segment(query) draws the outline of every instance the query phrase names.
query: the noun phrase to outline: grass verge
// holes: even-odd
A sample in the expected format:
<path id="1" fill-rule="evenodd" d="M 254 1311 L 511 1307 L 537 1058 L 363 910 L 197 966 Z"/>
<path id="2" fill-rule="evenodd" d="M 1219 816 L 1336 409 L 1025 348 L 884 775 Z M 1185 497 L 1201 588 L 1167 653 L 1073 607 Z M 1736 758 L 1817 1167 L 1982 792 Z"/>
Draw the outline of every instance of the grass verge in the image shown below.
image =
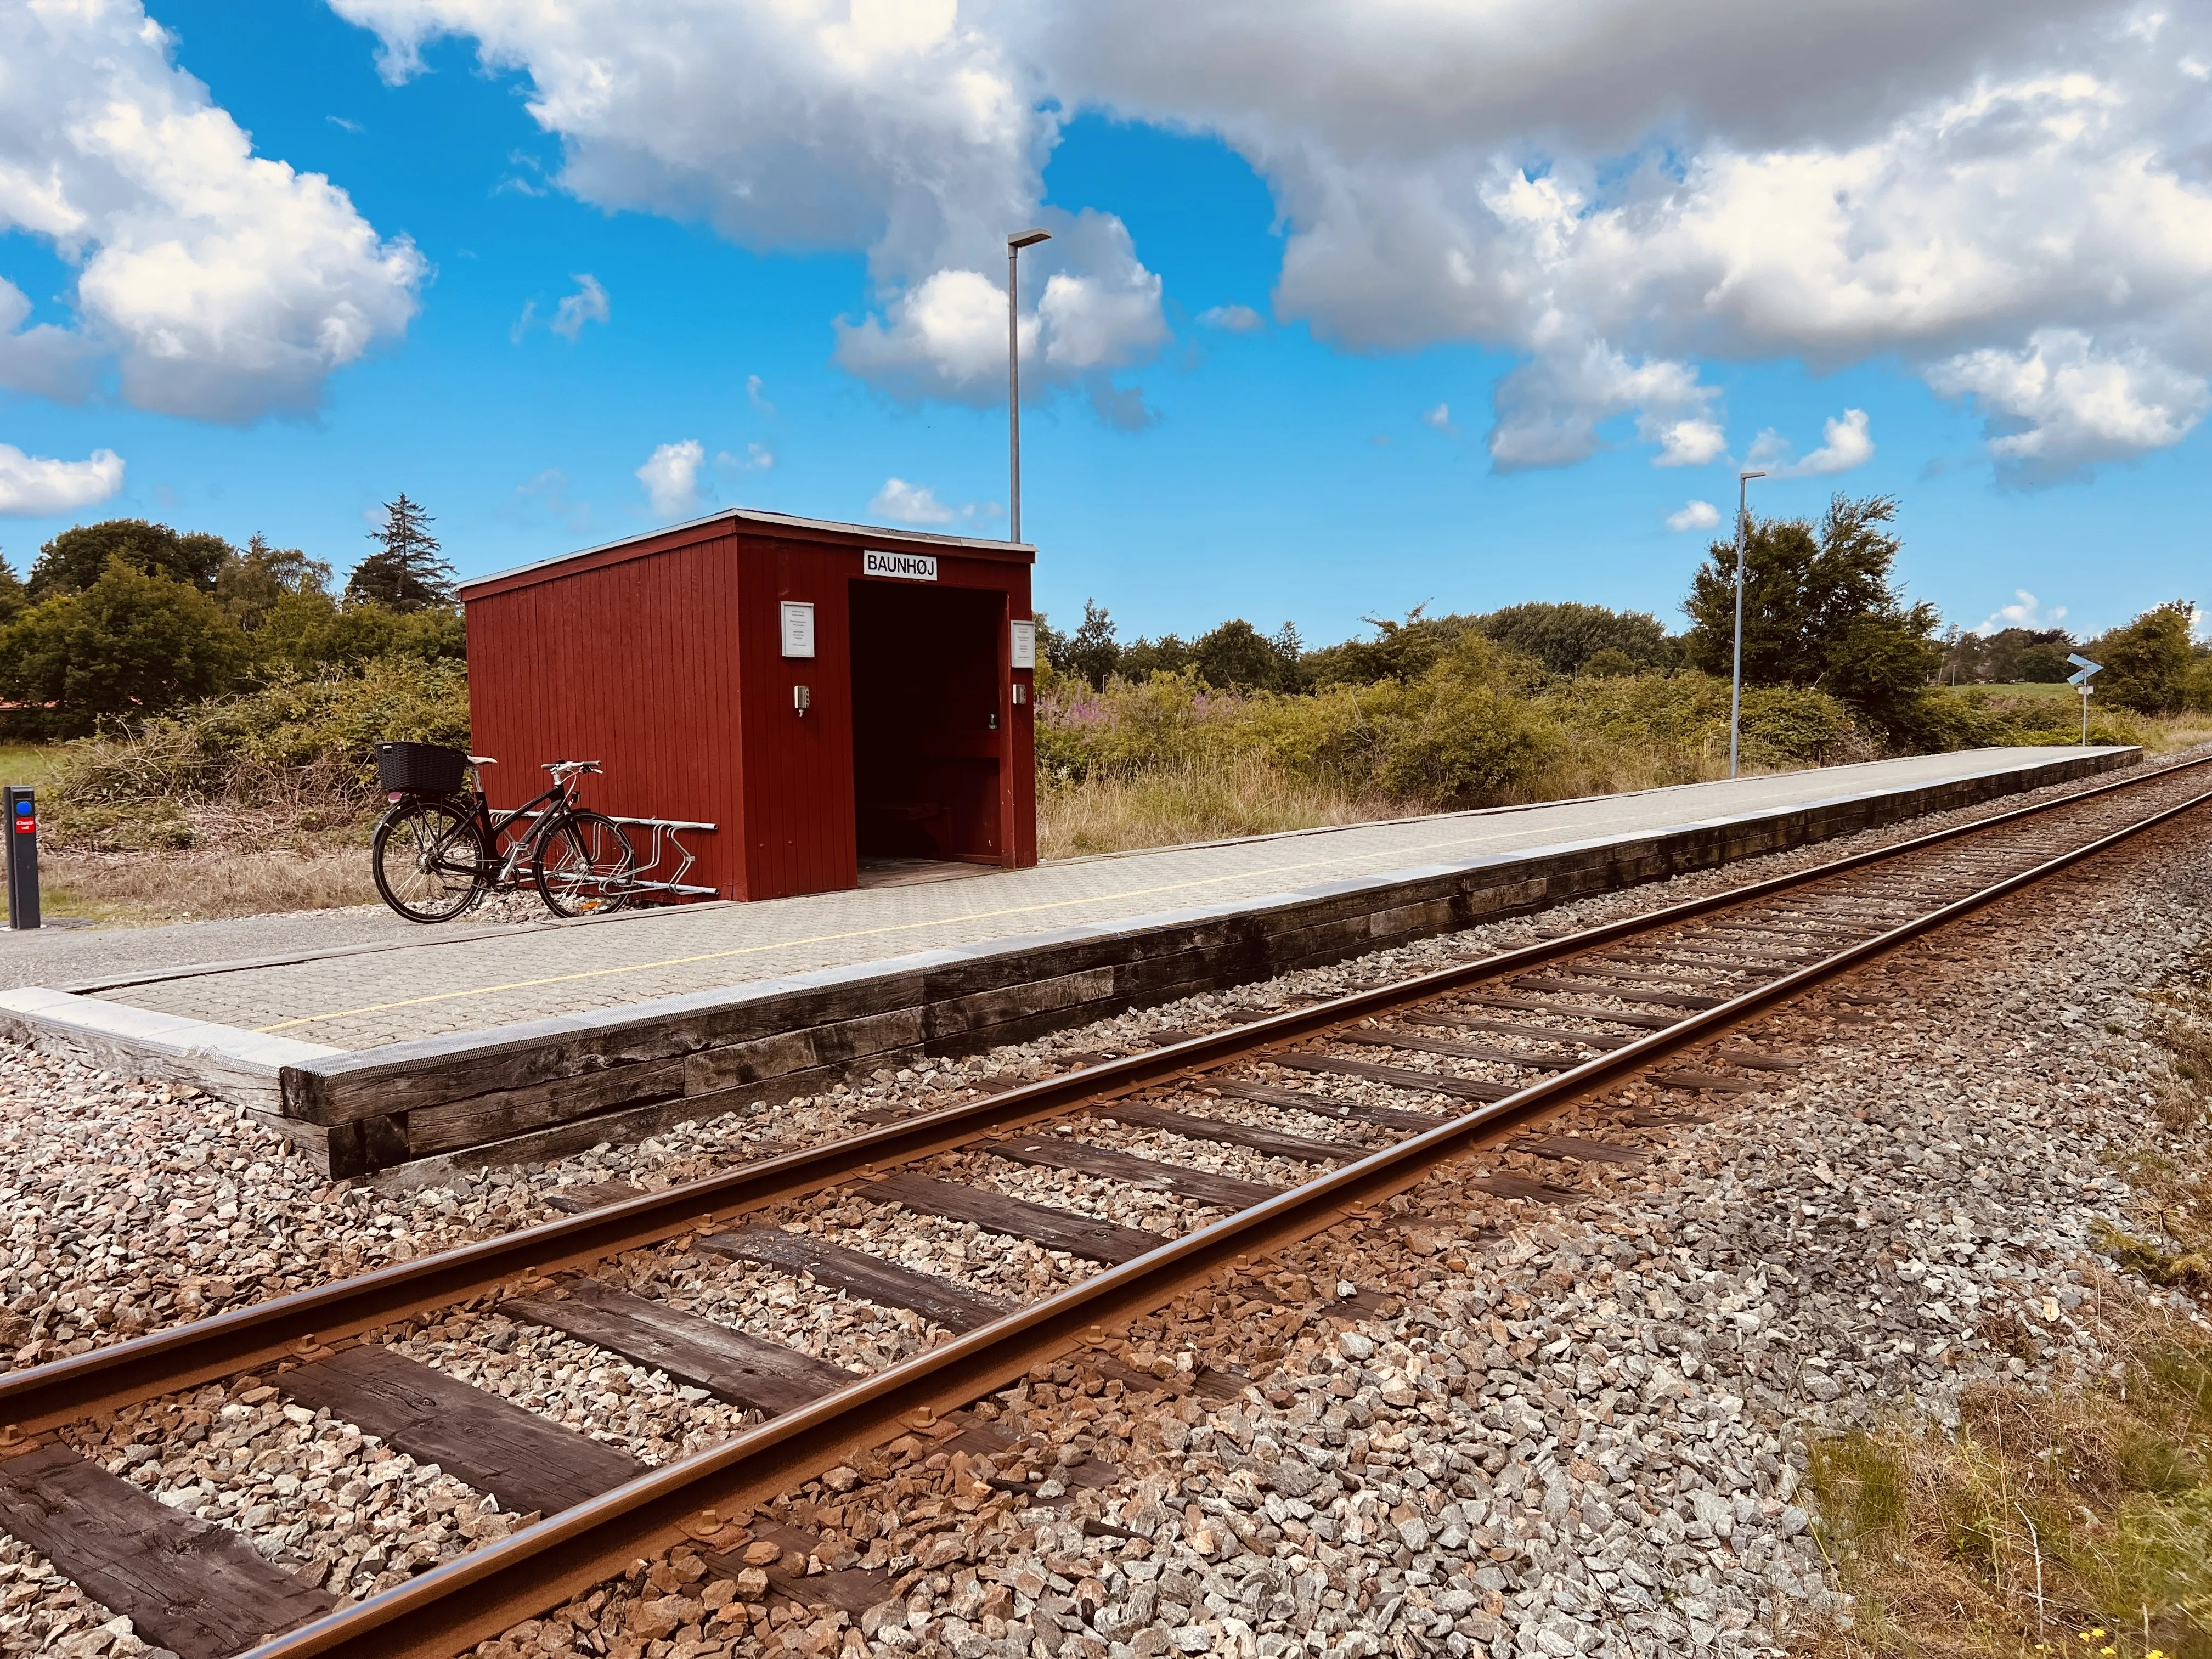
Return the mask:
<path id="1" fill-rule="evenodd" d="M 265 846 L 154 852 L 52 854 L 41 858 L 42 910 L 51 917 L 86 919 L 113 925 L 149 925 L 343 907 L 378 902 L 365 846 L 346 844 L 316 847 Z"/>
<path id="2" fill-rule="evenodd" d="M 1808 1480 L 1821 1514 L 1821 1540 L 1858 1607 L 1854 1629 L 1832 1634 L 1829 1651 L 1929 1659 L 2038 1659 L 2076 1652 L 2089 1659 L 2212 1659 L 2212 1337 L 2168 1308 L 2109 1285 L 2100 1304 L 2114 1363 L 2106 1375 L 2063 1379 L 2045 1394 L 2020 1384 L 1978 1384 L 1962 1395 L 1958 1430 L 1896 1427 L 1853 1433 L 1817 1446 Z"/>
<path id="3" fill-rule="evenodd" d="M 1821 1515 L 1820 1534 L 1844 1587 L 1858 1600 L 1854 1628 L 1831 1633 L 1826 1651 L 1886 1659 L 2212 1659 L 2212 1328 L 2198 1311 L 2212 1282 L 2212 1186 L 2202 1153 L 2212 1094 L 2212 1033 L 2198 994 L 2159 994 L 2154 1032 L 2166 1052 L 2166 1070 L 2153 1077 L 2160 1143 L 2112 1155 L 2135 1194 L 2130 1232 L 2100 1225 L 2095 1248 L 2123 1271 L 2085 1271 L 2096 1294 L 2072 1316 L 2089 1328 L 2109 1363 L 2096 1374 L 2062 1370 L 2042 1388 L 2026 1380 L 1978 1384 L 1962 1395 L 1957 1430 L 1900 1425 L 1847 1435 L 1817 1446 L 1807 1481 Z M 1984 1321 L 1994 1346 L 2027 1361 L 2038 1354 L 2039 1334 L 2016 1315 Z M 2142 1285 L 2189 1292 L 2199 1302 L 2148 1293 Z M 2047 1322 L 2062 1311 L 2049 1301 L 2039 1310 Z"/>

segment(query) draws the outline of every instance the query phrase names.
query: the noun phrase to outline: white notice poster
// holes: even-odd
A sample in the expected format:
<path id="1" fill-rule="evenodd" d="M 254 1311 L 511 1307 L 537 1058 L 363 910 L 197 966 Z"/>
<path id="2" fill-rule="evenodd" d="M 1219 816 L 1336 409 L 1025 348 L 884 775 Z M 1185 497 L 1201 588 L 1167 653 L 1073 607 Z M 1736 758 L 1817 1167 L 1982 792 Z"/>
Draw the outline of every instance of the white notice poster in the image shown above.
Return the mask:
<path id="1" fill-rule="evenodd" d="M 1033 670 L 1035 666 L 1035 623 L 1030 621 L 1013 621 L 1011 624 L 1011 666 L 1016 670 Z"/>
<path id="2" fill-rule="evenodd" d="M 781 655 L 787 659 L 811 659 L 816 657 L 815 629 L 815 606 L 812 603 L 787 602 L 781 604 Z"/>

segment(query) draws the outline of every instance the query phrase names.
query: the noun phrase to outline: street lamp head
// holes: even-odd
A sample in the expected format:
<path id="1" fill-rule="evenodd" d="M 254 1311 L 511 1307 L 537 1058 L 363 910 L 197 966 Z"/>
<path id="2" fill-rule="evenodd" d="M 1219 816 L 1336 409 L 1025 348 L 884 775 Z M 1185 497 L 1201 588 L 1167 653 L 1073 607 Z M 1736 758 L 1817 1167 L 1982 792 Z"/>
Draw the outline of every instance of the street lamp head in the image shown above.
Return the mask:
<path id="1" fill-rule="evenodd" d="M 1051 232 L 1040 227 L 1010 234 L 1007 238 L 1007 243 L 1010 252 L 1030 246 L 1050 239 Z"/>
<path id="2" fill-rule="evenodd" d="M 1767 476 L 1764 471 L 1747 471 L 1740 473 L 1740 481 L 1746 481 Z"/>

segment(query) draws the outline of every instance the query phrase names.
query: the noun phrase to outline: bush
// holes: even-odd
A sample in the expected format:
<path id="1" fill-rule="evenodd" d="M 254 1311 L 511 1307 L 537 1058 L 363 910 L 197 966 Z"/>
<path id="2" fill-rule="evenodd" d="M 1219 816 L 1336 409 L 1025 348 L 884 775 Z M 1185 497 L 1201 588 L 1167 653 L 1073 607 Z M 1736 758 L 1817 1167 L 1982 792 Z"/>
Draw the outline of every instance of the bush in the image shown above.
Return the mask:
<path id="1" fill-rule="evenodd" d="M 294 827 L 314 830 L 364 821 L 379 802 L 374 755 L 381 740 L 414 740 L 465 747 L 469 727 L 465 676 L 456 664 L 388 658 L 356 672 L 286 677 L 260 690 L 144 721 L 124 734 L 82 739 L 64 749 L 47 790 L 48 817 L 61 840 L 118 845 L 185 845 L 200 837 L 198 808 L 278 815 Z"/>
<path id="2" fill-rule="evenodd" d="M 1553 675 L 1571 675 L 1584 672 L 1630 672 L 1668 666 L 1674 660 L 1674 651 L 1663 626 L 1650 613 L 1616 611 L 1604 606 L 1568 602 L 1522 604 L 1486 614 L 1476 620 L 1482 632 L 1500 645 L 1537 661 Z M 1591 665 L 1600 655 L 1626 660 L 1627 669 L 1592 671 Z"/>
<path id="3" fill-rule="evenodd" d="M 462 611 L 450 607 L 429 607 L 403 613 L 376 604 L 341 605 L 320 586 L 308 586 L 277 597 L 252 638 L 253 647 L 268 671 L 307 672 L 326 666 L 359 667 L 382 657 L 461 662 L 465 659 L 465 634 Z"/>
<path id="4" fill-rule="evenodd" d="M 1211 691 L 1193 671 L 1155 673 L 1141 684 L 1115 678 L 1100 690 L 1058 677 L 1040 690 L 1036 738 L 1041 776 L 1048 788 L 1089 781 L 1119 787 L 1155 773 L 1243 769 L 1257 760 L 1285 785 L 1409 811 L 1447 810 L 1688 781 L 1712 775 L 1727 752 L 1728 683 L 1691 672 L 1657 672 L 1549 679 L 1535 664 L 1470 629 L 1447 643 L 1425 672 L 1367 684 L 1338 682 L 1306 695 Z M 1753 767 L 1793 766 L 1868 758 L 1879 750 L 1839 701 L 1810 688 L 1747 687 L 1744 702 L 1744 759 Z"/>

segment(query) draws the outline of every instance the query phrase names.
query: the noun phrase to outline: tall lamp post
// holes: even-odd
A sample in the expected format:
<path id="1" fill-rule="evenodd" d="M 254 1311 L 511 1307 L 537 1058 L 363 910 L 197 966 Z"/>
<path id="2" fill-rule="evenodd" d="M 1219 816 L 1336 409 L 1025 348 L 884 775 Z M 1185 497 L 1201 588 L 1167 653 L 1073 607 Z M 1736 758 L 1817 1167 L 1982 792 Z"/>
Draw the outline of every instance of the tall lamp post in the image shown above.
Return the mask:
<path id="1" fill-rule="evenodd" d="M 1740 500 L 1736 529 L 1736 562 L 1735 574 L 1735 617 L 1729 754 L 1729 778 L 1736 779 L 1739 770 L 1741 697 L 1742 683 L 1742 647 L 1747 517 L 1747 483 L 1752 479 L 1766 476 L 1761 470 L 1740 472 Z"/>
<path id="2" fill-rule="evenodd" d="M 1018 544 L 1022 540 L 1019 416 L 1018 311 L 1018 256 L 1020 250 L 1050 239 L 1050 232 L 1038 227 L 1007 236 L 1008 259 L 1010 427 L 1010 539 Z"/>

